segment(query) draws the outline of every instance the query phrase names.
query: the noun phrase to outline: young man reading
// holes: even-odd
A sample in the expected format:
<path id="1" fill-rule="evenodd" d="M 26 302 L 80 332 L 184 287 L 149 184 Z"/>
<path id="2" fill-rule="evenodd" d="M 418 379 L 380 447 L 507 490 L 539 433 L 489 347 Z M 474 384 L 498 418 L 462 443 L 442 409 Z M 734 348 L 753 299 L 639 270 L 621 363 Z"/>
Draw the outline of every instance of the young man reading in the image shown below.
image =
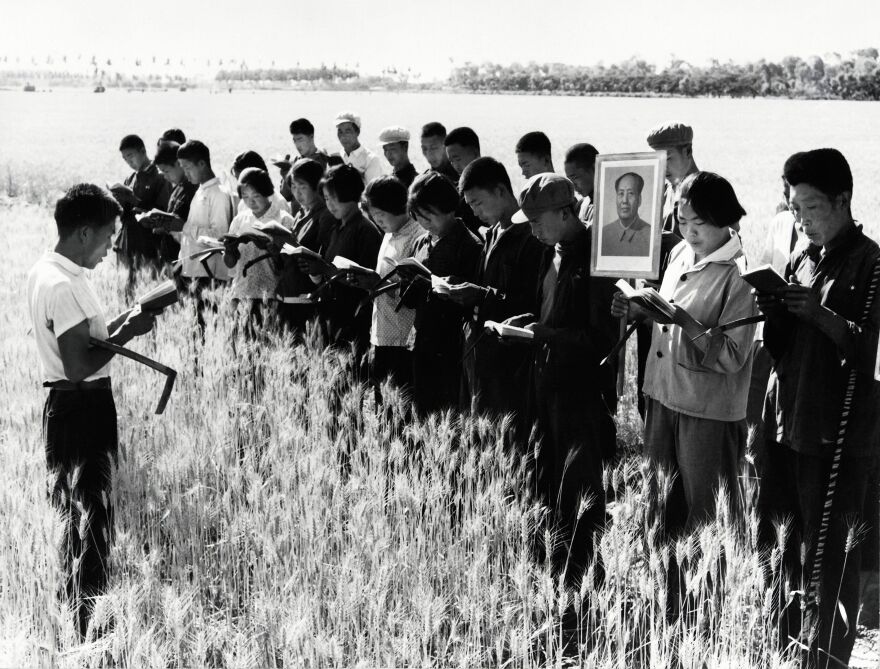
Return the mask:
<path id="1" fill-rule="evenodd" d="M 133 308 L 109 322 L 84 270 L 95 269 L 111 248 L 116 221 L 122 210 L 109 194 L 91 183 L 75 185 L 56 203 L 55 218 L 59 237 L 54 250 L 48 252 L 30 269 L 27 286 L 28 304 L 45 386 L 50 389 L 42 415 L 47 465 L 51 479 L 51 502 L 64 519 L 60 550 L 64 589 L 75 615 L 79 635 L 85 636 L 95 597 L 105 592 L 107 583 L 107 565 L 113 533 L 110 499 L 112 468 L 117 452 L 117 421 L 110 380 L 110 363 L 113 353 L 89 346 L 90 336 L 121 345 L 153 329 L 154 315 Z"/>
<path id="2" fill-rule="evenodd" d="M 467 165 L 480 157 L 480 141 L 475 131 L 468 127 L 458 127 L 449 132 L 444 141 L 447 158 L 456 174 L 451 179 L 456 185 L 461 174 Z M 480 227 L 480 221 L 466 202 L 462 201 L 456 212 L 458 216 L 464 222 L 465 226 L 481 240 L 483 236 Z"/>
<path id="3" fill-rule="evenodd" d="M 408 188 L 412 183 L 417 175 L 416 171 L 409 158 L 408 153 L 410 134 L 405 128 L 398 126 L 390 126 L 381 131 L 379 138 L 386 159 L 392 167 L 392 175 L 398 179 Z"/>
<path id="4" fill-rule="evenodd" d="M 429 122 L 423 126 L 421 133 L 421 148 L 422 154 L 429 166 L 428 171 L 436 171 L 456 183 L 459 175 L 452 166 L 446 154 L 445 143 L 447 132 L 445 127 L 440 122 Z"/>
<path id="5" fill-rule="evenodd" d="M 578 208 L 579 219 L 586 223 L 591 223 L 593 216 L 593 199 L 595 172 L 595 163 L 598 151 L 593 145 L 586 143 L 578 143 L 569 148 L 565 155 L 564 166 L 565 175 L 573 184 L 578 195 L 582 198 Z"/>
<path id="6" fill-rule="evenodd" d="M 555 171 L 553 165 L 551 143 L 545 132 L 533 131 L 522 136 L 517 143 L 515 150 L 518 164 L 524 177 L 528 179 L 537 174 Z"/>
<path id="7" fill-rule="evenodd" d="M 519 208 L 507 171 L 501 163 L 491 157 L 480 157 L 464 168 L 459 185 L 460 194 L 488 229 L 475 283 L 466 282 L 453 286 L 448 296 L 454 302 L 474 309 L 474 316 L 465 320 L 465 352 L 464 367 L 466 391 L 465 402 L 476 411 L 498 414 L 514 413 L 524 427 L 531 348 L 528 344 L 504 342 L 483 333 L 486 320 L 501 322 L 514 315 L 537 312 L 536 297 L 540 266 L 546 249 L 532 234 L 527 224 L 513 224 L 511 218 Z"/>
<path id="8" fill-rule="evenodd" d="M 146 264 L 158 265 L 159 257 L 159 239 L 137 222 L 135 215 L 155 208 L 165 210 L 170 192 L 166 182 L 147 154 L 144 143 L 138 135 L 126 135 L 120 143 L 119 150 L 124 161 L 134 171 L 120 184 L 113 185 L 110 190 L 123 209 L 121 218 L 122 228 L 116 242 L 116 250 L 123 264 L 130 269 L 129 288 L 133 287 L 134 272 Z"/>

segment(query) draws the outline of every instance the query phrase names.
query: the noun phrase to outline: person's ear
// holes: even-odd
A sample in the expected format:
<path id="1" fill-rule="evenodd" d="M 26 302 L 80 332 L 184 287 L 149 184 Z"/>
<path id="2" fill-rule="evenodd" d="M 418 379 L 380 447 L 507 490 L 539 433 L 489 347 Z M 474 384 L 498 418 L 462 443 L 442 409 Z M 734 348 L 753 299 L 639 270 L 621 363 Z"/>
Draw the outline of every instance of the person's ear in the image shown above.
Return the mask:
<path id="1" fill-rule="evenodd" d="M 835 198 L 835 203 L 839 205 L 840 208 L 848 211 L 851 203 L 851 192 L 848 191 L 844 191 Z"/>

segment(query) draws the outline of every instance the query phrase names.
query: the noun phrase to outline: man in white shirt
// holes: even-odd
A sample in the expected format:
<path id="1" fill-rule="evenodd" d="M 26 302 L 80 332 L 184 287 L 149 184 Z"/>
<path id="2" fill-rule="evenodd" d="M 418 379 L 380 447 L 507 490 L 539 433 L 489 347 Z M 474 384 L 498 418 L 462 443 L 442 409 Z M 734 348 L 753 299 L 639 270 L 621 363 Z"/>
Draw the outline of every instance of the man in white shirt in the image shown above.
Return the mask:
<path id="1" fill-rule="evenodd" d="M 390 168 L 382 158 L 360 144 L 359 139 L 361 128 L 361 118 L 353 112 L 347 111 L 338 114 L 334 121 L 337 131 L 337 137 L 343 149 L 342 158 L 345 164 L 349 164 L 355 167 L 361 175 L 365 184 L 380 176 L 390 174 Z"/>
<path id="2" fill-rule="evenodd" d="M 112 352 L 90 347 L 90 336 L 122 345 L 152 329 L 155 315 L 134 308 L 109 322 L 85 272 L 99 265 L 112 246 L 116 222 L 122 210 L 110 194 L 90 183 L 73 186 L 56 204 L 55 215 L 59 238 L 54 250 L 48 252 L 29 270 L 27 287 L 28 303 L 45 386 L 50 388 L 43 415 L 46 460 L 51 479 L 51 502 L 65 520 L 60 553 L 66 593 L 77 618 L 79 632 L 84 638 L 93 606 L 92 598 L 106 590 L 107 576 L 106 566 L 113 532 L 110 500 L 112 464 L 117 452 L 116 414 L 109 375 Z"/>

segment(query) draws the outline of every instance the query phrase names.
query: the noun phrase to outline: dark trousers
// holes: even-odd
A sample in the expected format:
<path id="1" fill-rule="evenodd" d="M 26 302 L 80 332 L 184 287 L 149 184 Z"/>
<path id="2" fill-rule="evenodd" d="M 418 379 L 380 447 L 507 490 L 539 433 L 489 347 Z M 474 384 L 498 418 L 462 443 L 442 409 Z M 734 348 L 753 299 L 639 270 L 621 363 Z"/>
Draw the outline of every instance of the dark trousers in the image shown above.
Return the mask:
<path id="1" fill-rule="evenodd" d="M 776 578 L 774 603 L 778 619 L 781 648 L 788 646 L 791 638 L 798 639 L 810 649 L 801 653 L 801 667 L 820 668 L 847 667 L 856 636 L 856 624 L 859 602 L 859 583 L 862 547 L 859 541 L 858 530 L 869 480 L 875 466 L 872 458 L 843 458 L 840 463 L 821 569 L 821 580 L 818 588 L 819 604 L 801 610 L 801 596 L 793 593 L 806 590 L 810 577 L 826 494 L 831 461 L 830 453 L 827 457 L 802 454 L 780 444 L 770 443 L 762 466 L 759 505 L 762 522 L 761 537 L 768 550 L 777 545 L 773 523 L 789 518 L 790 528 L 782 556 L 782 578 Z M 842 619 L 839 606 L 845 609 L 847 620 Z M 806 544 L 806 551 L 802 556 L 801 543 Z"/>
<path id="2" fill-rule="evenodd" d="M 76 616 L 80 634 L 84 637 L 93 607 L 92 597 L 102 594 L 106 588 L 108 572 L 107 560 L 113 535 L 113 512 L 110 500 L 113 467 L 117 456 L 117 434 L 116 411 L 110 388 L 89 390 L 50 390 L 43 412 L 43 427 L 47 465 L 50 478 L 50 500 L 63 519 L 64 528 L 59 549 L 64 586 L 63 590 Z"/>
<path id="3" fill-rule="evenodd" d="M 746 437 L 746 421 L 721 421 L 689 416 L 676 411 L 647 396 L 644 444 L 644 457 L 656 468 L 675 478 L 665 504 L 663 518 L 667 538 L 676 538 L 715 518 L 716 496 L 721 483 L 726 486 L 733 509 L 738 507 L 738 485 L 739 463 Z"/>
<path id="4" fill-rule="evenodd" d="M 536 461 L 535 490 L 537 499 L 549 509 L 549 517 L 555 541 L 553 546 L 539 545 L 538 558 L 549 555 L 552 567 L 557 574 L 563 574 L 567 585 L 577 586 L 594 553 L 594 537 L 605 523 L 605 498 L 602 484 L 603 436 L 607 436 L 602 426 L 601 415 L 605 411 L 604 404 L 598 396 L 594 399 L 584 398 L 582 394 L 558 391 L 536 393 L 534 407 L 540 445 Z M 538 540 L 543 542 L 544 532 L 538 531 Z"/>
<path id="5" fill-rule="evenodd" d="M 460 355 L 457 349 L 444 350 L 427 349 L 419 346 L 418 341 L 413 353 L 413 392 L 415 404 L 420 415 L 425 416 L 431 413 L 458 408 L 461 394 L 461 374 Z"/>
<path id="6" fill-rule="evenodd" d="M 369 363 L 370 373 L 370 378 L 379 399 L 379 388 L 386 379 L 401 389 L 408 389 L 412 386 L 413 364 L 412 352 L 405 347 L 393 346 L 375 346 L 371 347 Z"/>
<path id="7" fill-rule="evenodd" d="M 765 427 L 763 413 L 769 379 L 772 367 L 772 358 L 760 341 L 756 341 L 753 345 L 753 361 L 747 405 L 747 423 L 753 431 L 751 443 L 751 450 L 756 470 L 760 469 L 766 448 Z"/>

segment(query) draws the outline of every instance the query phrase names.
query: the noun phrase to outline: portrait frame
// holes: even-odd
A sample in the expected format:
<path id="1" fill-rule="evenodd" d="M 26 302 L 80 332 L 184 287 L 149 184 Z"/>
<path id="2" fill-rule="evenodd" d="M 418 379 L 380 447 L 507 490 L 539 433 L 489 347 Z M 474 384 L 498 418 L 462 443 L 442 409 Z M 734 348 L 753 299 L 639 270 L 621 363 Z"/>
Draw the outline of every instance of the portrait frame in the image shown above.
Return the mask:
<path id="1" fill-rule="evenodd" d="M 655 280 L 660 276 L 661 242 L 664 221 L 663 212 L 666 166 L 666 151 L 648 151 L 631 153 L 601 154 L 596 156 L 594 191 L 594 214 L 592 226 L 591 276 Z M 631 200 L 619 211 L 615 183 L 630 173 L 642 179 L 640 198 L 633 213 Z M 631 179 L 634 188 L 639 179 Z M 620 211 L 627 211 L 626 219 Z"/>

